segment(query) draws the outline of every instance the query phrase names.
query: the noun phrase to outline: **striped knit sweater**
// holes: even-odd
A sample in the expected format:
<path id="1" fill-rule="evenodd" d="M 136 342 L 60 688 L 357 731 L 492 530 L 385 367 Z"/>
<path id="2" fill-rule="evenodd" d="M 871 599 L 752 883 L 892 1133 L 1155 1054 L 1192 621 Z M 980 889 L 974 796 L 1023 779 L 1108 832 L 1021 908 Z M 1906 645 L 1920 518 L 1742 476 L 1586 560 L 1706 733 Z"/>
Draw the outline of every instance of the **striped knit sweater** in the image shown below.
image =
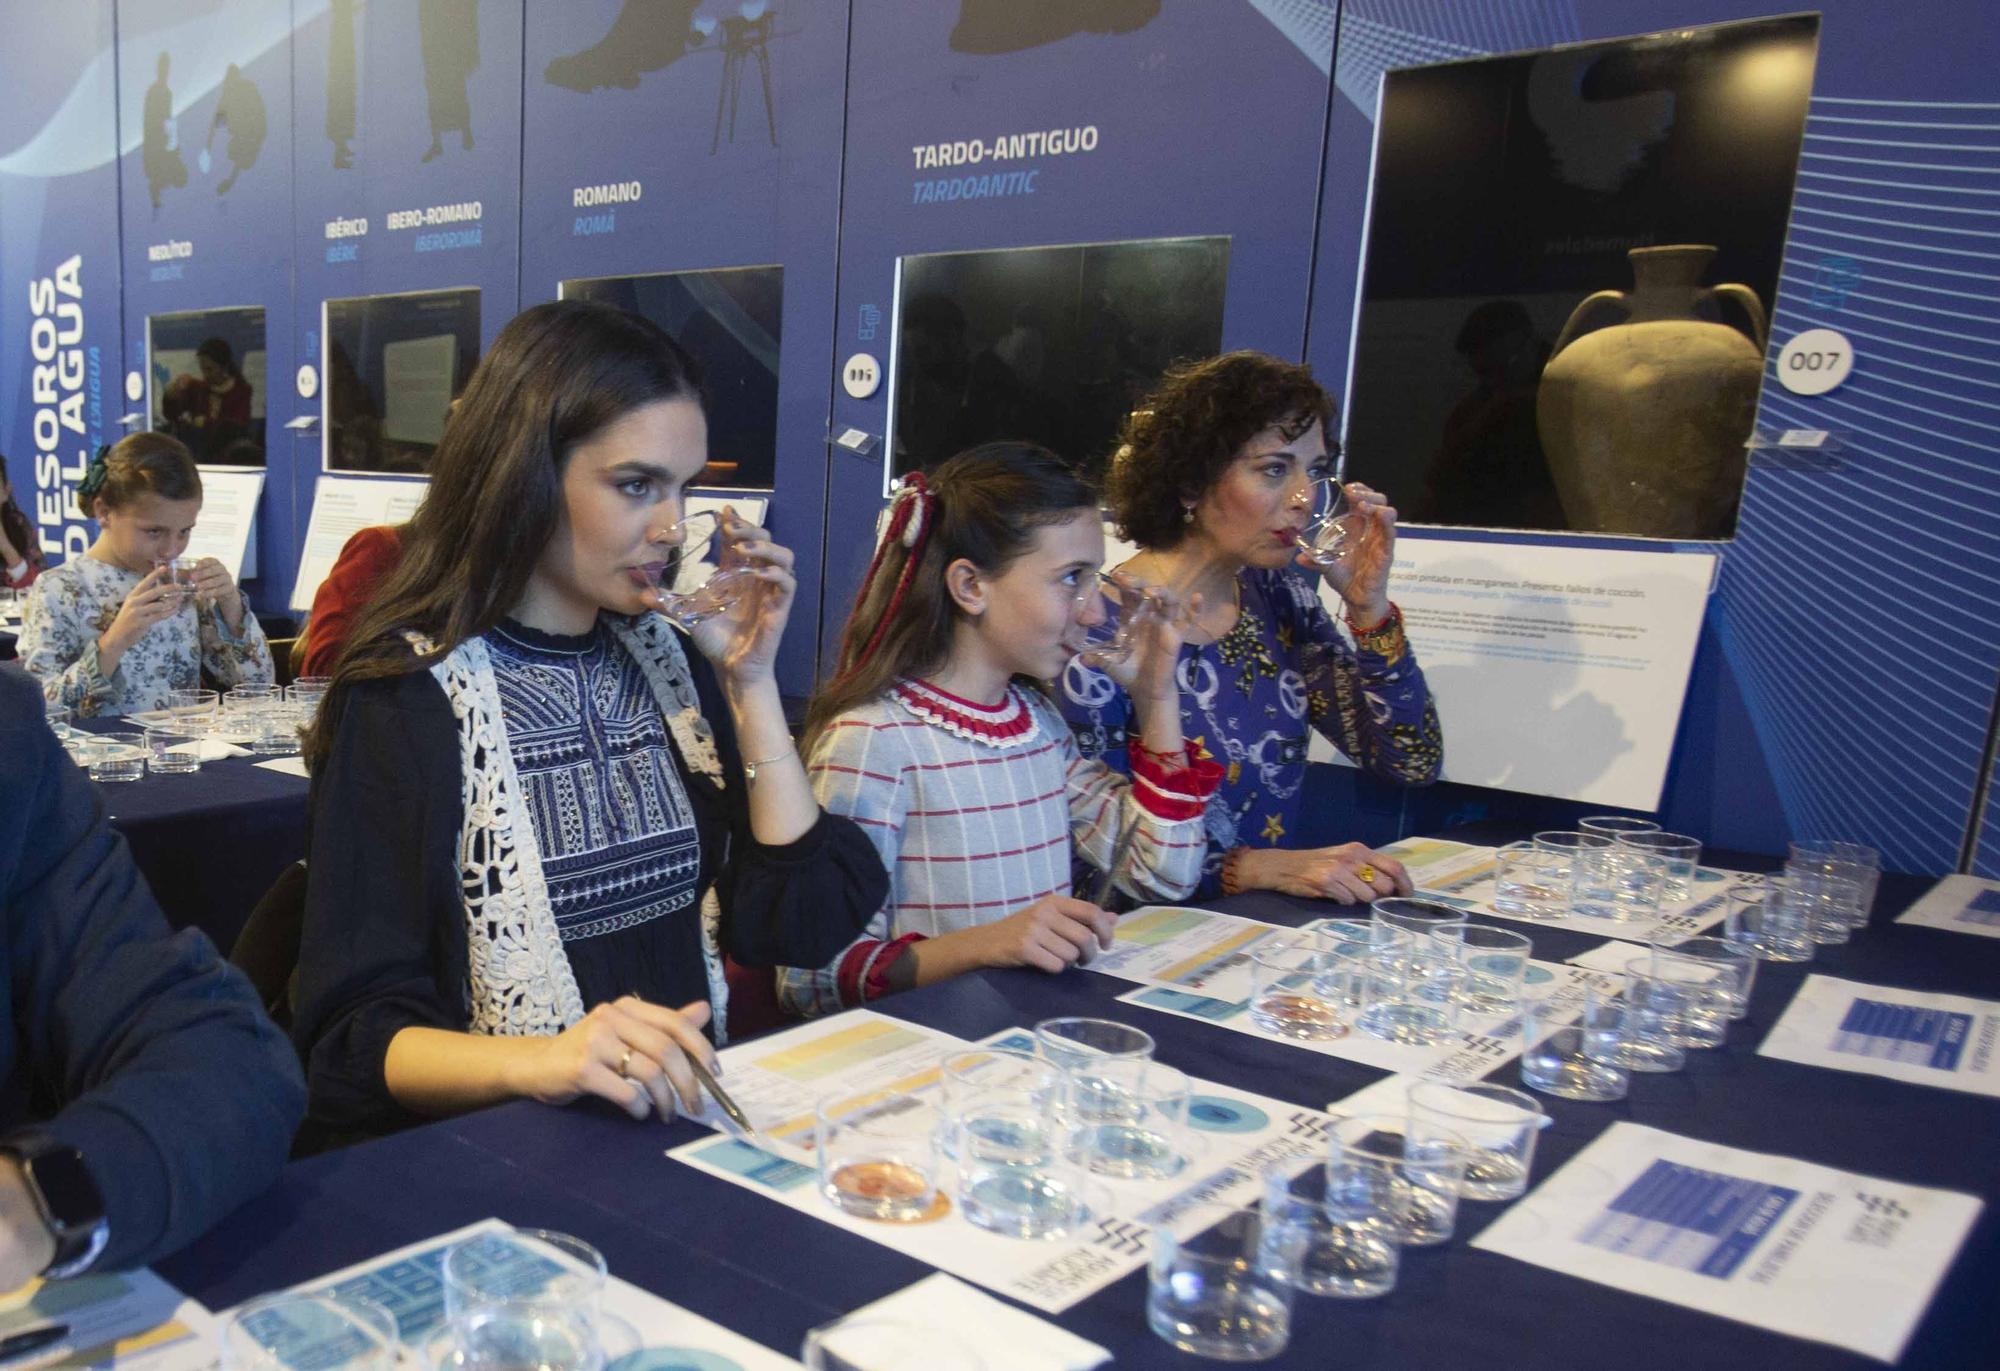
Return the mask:
<path id="1" fill-rule="evenodd" d="M 906 942 L 996 922 L 1051 894 L 1070 894 L 1073 850 L 1099 871 L 1108 862 L 1125 820 L 1137 815 L 1140 827 L 1119 872 L 1118 888 L 1141 900 L 1181 898 L 1200 878 L 1205 802 L 1222 778 L 1217 762 L 1191 760 L 1188 769 L 1167 774 L 1139 753 L 1133 779 L 1079 754 L 1073 736 L 1051 703 L 1034 690 L 1015 683 L 993 708 L 965 701 L 921 682 L 903 681 L 876 700 L 839 716 L 819 737 L 808 766 L 822 808 L 854 819 L 875 843 L 891 877 L 890 896 L 861 938 L 823 969 L 785 968 L 779 972 L 779 998 L 791 1012 L 813 1016 L 851 1006 L 880 993 L 879 975 Z"/>

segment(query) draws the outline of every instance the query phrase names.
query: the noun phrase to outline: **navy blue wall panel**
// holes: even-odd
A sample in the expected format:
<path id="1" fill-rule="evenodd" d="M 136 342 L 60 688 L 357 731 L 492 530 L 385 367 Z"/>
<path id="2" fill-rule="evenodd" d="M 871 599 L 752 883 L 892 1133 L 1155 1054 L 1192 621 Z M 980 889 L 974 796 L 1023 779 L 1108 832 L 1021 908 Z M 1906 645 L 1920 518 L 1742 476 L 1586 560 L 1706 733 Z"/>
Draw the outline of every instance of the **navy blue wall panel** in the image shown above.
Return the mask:
<path id="1" fill-rule="evenodd" d="M 146 374 L 147 318 L 156 314 L 226 307 L 265 309 L 265 372 L 271 383 L 254 398 L 263 406 L 270 461 L 257 519 L 258 575 L 247 587 L 258 610 L 282 612 L 290 591 L 303 532 L 293 487 L 300 477 L 283 424 L 297 413 L 293 383 L 291 2 L 285 0 L 118 0 L 121 229 L 124 264 L 123 414 L 146 410 L 152 390 L 134 401 L 127 376 Z"/>
<path id="2" fill-rule="evenodd" d="M 1331 7 L 1269 0 L 1167 0 L 1076 6 L 985 0 L 856 0 L 853 11 L 835 361 L 862 350 L 887 362 L 897 258 L 905 254 L 1182 236 L 1229 235 L 1228 293 L 1221 343 L 1296 357 L 1302 345 L 1331 42 Z M 869 555 L 885 477 L 880 446 L 865 459 L 835 449 L 831 461 L 824 654 L 829 658 Z M 1095 129 L 1093 150 L 939 166 L 920 165 L 919 148 L 977 140 L 988 151 L 1005 135 Z M 856 428 L 879 437 L 887 431 L 889 385 L 864 400 L 834 391 L 833 429 Z"/>
<path id="3" fill-rule="evenodd" d="M 768 265 L 784 267 L 772 532 L 797 553 L 801 595 L 780 661 L 781 686 L 790 694 L 809 692 L 814 674 L 826 473 L 826 416 L 830 372 L 847 42 L 845 0 L 775 0 L 752 25 L 742 18 L 753 6 L 684 0 L 661 4 L 591 0 L 530 8 L 526 36 L 521 267 L 521 303 L 554 299 L 561 279 Z"/>
<path id="4" fill-rule="evenodd" d="M 294 160 L 295 360 L 324 372 L 320 306 L 328 299 L 468 287 L 481 291 L 481 350 L 518 309 L 518 264 L 523 0 L 409 0 L 396 4 L 363 4 L 356 0 L 294 0 Z M 294 439 L 302 533 L 321 457 L 322 433 L 316 430 Z M 320 397 L 298 402 L 306 413 L 319 413 Z"/>
<path id="5" fill-rule="evenodd" d="M 2000 237 L 2000 115 L 1984 60 L 1951 61 L 1956 35 L 1991 33 L 1990 7 L 1977 0 L 1888 8 L 1853 0 L 1827 0 L 1799 186 L 1772 337 L 1772 352 L 1806 327 L 1840 328 L 1856 344 L 1856 374 L 1831 394 L 1803 399 L 1767 385 L 1760 425 L 1828 429 L 1845 439 L 1844 465 L 1833 471 L 1753 469 L 1704 636 L 1661 817 L 1719 844 L 1774 851 L 1794 832 L 1849 836 L 1878 844 L 1892 866 L 1932 872 L 1953 868 L 1966 832 L 2000 652 L 2000 307 L 1991 266 Z M 1385 67 L 1757 16 L 1765 6 L 1680 0 L 1539 0 L 1521 5 L 1351 0 L 1343 5 L 1309 358 L 1328 378 L 1346 374 L 1377 85 Z M 1447 786 L 1404 805 L 1408 827 L 1517 802 Z"/>
<path id="6" fill-rule="evenodd" d="M 119 361 L 123 353 L 119 279 L 116 75 L 113 14 L 109 5 L 9 6 L 0 17 L 0 88 L 8 93 L 0 103 L 0 448 L 17 501 L 37 528 L 52 563 L 87 547 L 95 529 L 76 514 L 73 488 L 96 444 L 116 436 L 122 401 Z"/>

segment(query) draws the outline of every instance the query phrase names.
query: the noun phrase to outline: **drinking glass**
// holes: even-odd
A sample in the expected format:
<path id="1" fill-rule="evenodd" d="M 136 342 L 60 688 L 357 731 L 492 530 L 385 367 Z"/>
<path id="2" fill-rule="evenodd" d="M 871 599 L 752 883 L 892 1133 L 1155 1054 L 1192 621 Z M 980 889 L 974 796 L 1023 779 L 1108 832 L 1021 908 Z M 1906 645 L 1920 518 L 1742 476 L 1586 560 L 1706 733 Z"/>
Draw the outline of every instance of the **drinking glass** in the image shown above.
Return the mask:
<path id="1" fill-rule="evenodd" d="M 1038 1054 L 1066 1073 L 1071 1073 L 1091 1063 L 1107 1058 L 1149 1059 L 1156 1049 L 1153 1037 L 1142 1030 L 1117 1021 L 1095 1018 L 1064 1017 L 1043 1020 L 1034 1029 Z"/>
<path id="2" fill-rule="evenodd" d="M 1520 842 L 1501 847 L 1497 854 L 1494 908 L 1501 913 L 1519 918 L 1538 919 L 1560 918 L 1568 913 L 1569 877 L 1562 870 L 1563 858 L 1530 842 Z"/>
<path id="3" fill-rule="evenodd" d="M 603 1257 L 590 1245 L 566 1234 L 527 1229 L 476 1234 L 447 1248 L 441 1269 L 446 1327 L 437 1361 L 445 1371 L 600 1371 L 605 1361 L 598 1322 L 606 1269 Z"/>
<path id="4" fill-rule="evenodd" d="M 1634 1071 L 1669 1074 L 1685 1067 L 1689 1028 L 1686 1021 L 1698 994 L 1706 994 L 1701 982 L 1694 982 L 1688 973 L 1678 973 L 1666 964 L 1655 964 L 1650 956 L 1630 959 L 1625 966 L 1625 996 L 1630 1013 L 1620 1051 L 1621 1064 Z"/>
<path id="5" fill-rule="evenodd" d="M 893 1222 L 908 1222 L 929 1217 L 937 1202 L 936 1138 L 940 1122 L 937 1104 L 917 1094 L 875 1092 L 857 1095 L 828 1095 L 817 1102 L 815 1118 L 815 1144 L 821 1195 L 843 1211 L 857 1217 Z"/>
<path id="6" fill-rule="evenodd" d="M 1629 1006 L 1612 992 L 1587 987 L 1579 997 L 1547 995 L 1527 1001 L 1520 1072 L 1522 1083 L 1541 1093 L 1578 1101 L 1605 1102 L 1626 1098 L 1629 1088 L 1629 1072 L 1623 1064 L 1621 1050 L 1630 1015 Z"/>
<path id="7" fill-rule="evenodd" d="M 1060 1103 L 1061 1072 L 1048 1063 L 1024 1054 L 1008 1053 L 1012 1061 L 995 1061 L 992 1054 L 963 1053 L 947 1061 L 946 1072 L 958 1071 L 958 1081 L 946 1104 L 944 1133 L 956 1158 L 960 1213 L 975 1226 L 1019 1238 L 1047 1238 L 1069 1232 L 1092 1215 L 1083 1172 L 1064 1157 Z"/>
<path id="8" fill-rule="evenodd" d="M 1757 957 L 1753 951 L 1725 937 L 1697 936 L 1673 944 L 1651 943 L 1655 957 L 1673 957 L 1714 968 L 1718 974 L 1716 989 L 1724 998 L 1727 1018 L 1735 1021 L 1747 1017 L 1750 994 L 1755 980 Z"/>
<path id="9" fill-rule="evenodd" d="M 1633 834 L 1660 831 L 1661 825 L 1654 820 L 1642 818 L 1614 815 L 1597 815 L 1581 818 L 1577 824 L 1577 831 L 1604 837 L 1613 840 Z"/>
<path id="10" fill-rule="evenodd" d="M 1365 518 L 1351 507 L 1344 488 L 1338 480 L 1328 478 L 1315 483 L 1313 509 L 1308 525 L 1295 539 L 1297 547 L 1315 567 L 1325 570 L 1337 565 L 1348 557 L 1356 547 Z"/>
<path id="11" fill-rule="evenodd" d="M 1531 939 L 1521 934 L 1464 919 L 1436 927 L 1429 935 L 1464 970 L 1457 992 L 1466 1008 L 1476 1014 L 1511 1014 L 1517 1009 L 1526 980 L 1532 949 Z"/>
<path id="12" fill-rule="evenodd" d="M 1124 1179 L 1164 1179 L 1180 1173 L 1190 1161 L 1189 1110 L 1192 1092 L 1188 1077 L 1176 1069 L 1146 1058 L 1101 1058 L 1074 1069 L 1066 1079 L 1063 1105 L 1070 1159 L 1094 1173 Z"/>
<path id="13" fill-rule="evenodd" d="M 1546 830 L 1535 834 L 1532 839 L 1534 846 L 1555 859 L 1549 873 L 1565 886 L 1565 902 L 1574 883 L 1577 868 L 1613 846 L 1613 840 L 1603 835 L 1578 831 Z"/>
<path id="14" fill-rule="evenodd" d="M 162 572 L 160 584 L 171 587 L 170 596 L 174 600 L 176 610 L 194 599 L 194 572 L 197 559 L 185 557 L 157 559 L 154 563 L 156 571 Z"/>
<path id="15" fill-rule="evenodd" d="M 1862 882 L 1852 876 L 1821 870 L 1788 870 L 1785 882 L 1787 902 L 1797 904 L 1804 912 L 1810 937 L 1816 944 L 1831 945 L 1845 943 L 1865 920 L 1862 910 Z"/>
<path id="16" fill-rule="evenodd" d="M 304 719 L 300 708 L 282 699 L 268 701 L 250 715 L 250 751 L 261 756 L 287 755 L 301 751 L 300 732 Z"/>
<path id="17" fill-rule="evenodd" d="M 397 1362 L 397 1325 L 382 1307 L 354 1297 L 285 1292 L 250 1301 L 230 1315 L 220 1330 L 221 1364 L 230 1371 L 294 1371 L 305 1366 L 317 1371 L 392 1371 Z"/>
<path id="18" fill-rule="evenodd" d="M 1726 939 L 1753 952 L 1759 960 L 1796 963 L 1811 961 L 1816 949 L 1809 924 L 1808 905 L 1804 900 L 1793 900 L 1785 881 L 1779 880 L 1763 884 L 1731 886 L 1725 893 L 1729 904 L 1725 932 Z"/>
<path id="19" fill-rule="evenodd" d="M 1622 838 L 1617 844 L 1578 857 L 1573 874 L 1570 901 L 1572 910 L 1579 915 L 1626 922 L 1648 920 L 1657 914 L 1666 893 L 1667 859 L 1657 854 L 1629 846 Z"/>
<path id="20" fill-rule="evenodd" d="M 1260 1027 L 1281 1037 L 1305 1041 L 1334 1039 L 1346 1034 L 1351 954 L 1344 954 L 1311 932 L 1266 939 L 1252 950 L 1253 989 L 1250 1004 L 1250 1019 Z"/>
<path id="21" fill-rule="evenodd" d="M 171 722 L 163 725 L 149 725 L 145 730 L 148 766 L 154 774 L 186 774 L 198 771 L 201 764 L 200 752 L 201 734 L 182 723 Z"/>
<path id="22" fill-rule="evenodd" d="M 988 1363 L 958 1335 L 935 1326 L 884 1318 L 851 1317 L 809 1330 L 800 1351 L 808 1371 L 986 1371 Z"/>
<path id="23" fill-rule="evenodd" d="M 1466 975 L 1452 948 L 1430 937 L 1431 930 L 1463 921 L 1462 912 L 1426 901 L 1386 898 L 1375 901 L 1374 921 L 1402 936 L 1393 941 L 1382 940 L 1356 959 L 1352 979 L 1362 1006 L 1354 1022 L 1364 1033 L 1389 1041 L 1421 1045 L 1439 1042 L 1456 1030 L 1463 1005 L 1461 990 Z"/>
<path id="24" fill-rule="evenodd" d="M 1293 1230 L 1253 1209 L 1201 1204 L 1170 1207 L 1167 1214 L 1152 1224 L 1147 1289 L 1147 1322 L 1157 1335 L 1178 1350 L 1226 1361 L 1266 1361 L 1282 1352 L 1289 1341 L 1298 1238 Z"/>
<path id="25" fill-rule="evenodd" d="M 720 516 L 710 510 L 687 515 L 673 527 L 678 536 L 675 558 L 656 571 L 649 568 L 646 573 L 661 597 L 658 611 L 680 630 L 690 633 L 698 624 L 729 609 L 756 581 L 746 567 L 721 568 L 718 563 Z"/>
<path id="26" fill-rule="evenodd" d="M 1463 1140 L 1466 1150 L 1461 1196 L 1478 1200 L 1498 1200 L 1516 1198 L 1527 1191 L 1536 1140 L 1551 1121 L 1534 1097 L 1514 1088 L 1484 1083 L 1451 1084 L 1437 1081 L 1418 1081 L 1409 1090 L 1410 1125 L 1413 1137 L 1424 1138 L 1440 1133 Z"/>
<path id="27" fill-rule="evenodd" d="M 1348 1181 L 1350 1167 L 1372 1187 L 1387 1179 L 1389 1231 L 1402 1246 L 1432 1246 L 1448 1242 L 1454 1231 L 1467 1157 L 1466 1140 L 1448 1129 L 1433 1129 L 1421 1135 L 1414 1132 L 1406 1115 L 1375 1114 L 1337 1117 L 1329 1127 L 1329 1190 Z"/>
<path id="28" fill-rule="evenodd" d="M 1097 669 L 1127 660 L 1136 648 L 1141 633 L 1162 616 L 1157 589 L 1126 573 L 1100 573 L 1085 582 L 1075 598 L 1079 613 L 1093 595 L 1113 606 L 1096 623 L 1086 627 L 1084 645 L 1078 656 L 1085 665 Z"/>
<path id="29" fill-rule="evenodd" d="M 1060 1109 L 1064 1073 L 1057 1065 L 1033 1053 L 999 1048 L 979 1048 L 946 1055 L 940 1066 L 941 1110 L 945 1120 L 939 1137 L 940 1150 L 948 1157 L 957 1157 L 958 1131 L 954 1122 L 965 1103 L 975 1096 L 990 1091 L 1028 1092 L 1044 1101 L 1051 1109 Z"/>
<path id="30" fill-rule="evenodd" d="M 212 728 L 220 708 L 221 696 L 216 690 L 196 689 L 176 689 L 169 693 L 168 712 L 175 722 L 195 732 L 205 732 Z"/>
<path id="31" fill-rule="evenodd" d="M 1875 848 L 1853 843 L 1823 840 L 1805 840 L 1791 843 L 1786 867 L 1787 873 L 1830 876 L 1855 881 L 1859 887 L 1858 896 L 1851 915 L 1851 925 L 1857 929 L 1865 926 L 1872 911 L 1880 877 L 1880 854 Z"/>
<path id="32" fill-rule="evenodd" d="M 52 732 L 58 739 L 68 740 L 72 732 L 71 724 L 72 711 L 66 706 L 45 700 L 44 711 L 45 721 Z"/>
<path id="33" fill-rule="evenodd" d="M 146 735 L 139 732 L 115 732 L 95 735 L 94 745 L 88 753 L 88 774 L 92 780 L 103 782 L 126 782 L 139 780 L 145 776 L 148 747 Z"/>
<path id="34" fill-rule="evenodd" d="M 1272 1166 L 1264 1173 L 1262 1212 L 1273 1234 L 1287 1231 L 1296 1253 L 1295 1287 L 1311 1294 L 1363 1299 L 1388 1293 L 1396 1282 L 1400 1253 L 1394 1198 L 1395 1159 L 1373 1170 L 1362 1159 L 1350 1159 L 1339 1169 L 1320 1162 L 1294 1174 L 1289 1163 Z"/>
<path id="35" fill-rule="evenodd" d="M 1682 903 L 1691 898 L 1702 849 L 1700 841 L 1689 836 L 1657 832 L 1640 832 L 1621 835 L 1615 842 L 1628 853 L 1649 854 L 1662 859 L 1662 902 Z"/>

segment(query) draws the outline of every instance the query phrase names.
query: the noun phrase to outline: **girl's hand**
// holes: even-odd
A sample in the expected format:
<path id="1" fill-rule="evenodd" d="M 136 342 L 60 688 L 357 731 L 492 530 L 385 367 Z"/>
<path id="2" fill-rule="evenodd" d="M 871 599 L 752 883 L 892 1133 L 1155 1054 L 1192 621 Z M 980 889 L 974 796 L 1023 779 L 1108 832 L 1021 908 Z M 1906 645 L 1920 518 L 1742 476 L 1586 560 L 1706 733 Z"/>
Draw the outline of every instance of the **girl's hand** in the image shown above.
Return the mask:
<path id="1" fill-rule="evenodd" d="M 1121 607 L 1121 624 L 1129 623 L 1133 638 L 1133 651 L 1120 661 L 1106 663 L 1101 669 L 1135 700 L 1170 704 L 1178 708 L 1177 668 L 1185 633 L 1202 610 L 1202 597 L 1196 592 L 1183 601 L 1174 589 L 1163 587 L 1138 588 L 1138 583 L 1121 572 L 1113 572 L 1110 578 L 1128 592 Z"/>
<path id="2" fill-rule="evenodd" d="M 606 1098 L 640 1120 L 655 1113 L 663 1120 L 671 1119 L 680 1107 L 695 1113 L 701 1109 L 698 1081 L 688 1064 L 689 1056 L 699 1056 L 712 1072 L 720 1069 L 714 1050 L 699 1031 L 710 1019 L 710 1006 L 699 1000 L 674 1011 L 629 995 L 596 1006 L 579 1022 L 555 1037 L 535 1040 L 541 1049 L 524 1057 L 513 1084 L 515 1093 L 550 1104 L 565 1105 L 585 1094 Z"/>
<path id="3" fill-rule="evenodd" d="M 1115 936 L 1116 916 L 1092 904 L 1069 896 L 1049 895 L 1011 916 L 966 932 L 979 940 L 979 965 L 991 967 L 1033 967 L 1053 974 L 1072 964 L 1088 964 L 1099 950 L 1110 950 Z"/>
<path id="4" fill-rule="evenodd" d="M 1343 559 L 1321 573 L 1346 602 L 1351 621 L 1368 627 L 1377 623 L 1389 613 L 1388 583 L 1392 567 L 1397 513 L 1382 494 L 1357 481 L 1344 487 L 1350 510 L 1353 548 Z M 1301 554 L 1301 564 L 1311 566 L 1310 561 Z"/>
<path id="5" fill-rule="evenodd" d="M 215 558 L 202 558 L 193 565 L 191 586 L 197 604 L 217 607 L 232 633 L 240 631 L 243 614 L 242 598 L 236 584 L 223 564 Z"/>
<path id="6" fill-rule="evenodd" d="M 720 669 L 729 685 L 743 687 L 773 679 L 776 655 L 797 589 L 793 551 L 772 541 L 768 532 L 725 507 L 719 521 L 716 577 L 735 577 L 736 597 L 728 609 L 697 624 L 690 635 L 697 649 Z M 648 603 L 658 604 L 657 592 L 648 592 Z"/>
<path id="7" fill-rule="evenodd" d="M 109 627 L 100 636 L 100 654 L 117 658 L 161 621 L 172 616 L 181 606 L 183 599 L 180 589 L 167 580 L 163 569 L 156 569 L 140 581 L 127 596 Z M 116 670 L 115 662 L 102 668 L 107 676 Z"/>

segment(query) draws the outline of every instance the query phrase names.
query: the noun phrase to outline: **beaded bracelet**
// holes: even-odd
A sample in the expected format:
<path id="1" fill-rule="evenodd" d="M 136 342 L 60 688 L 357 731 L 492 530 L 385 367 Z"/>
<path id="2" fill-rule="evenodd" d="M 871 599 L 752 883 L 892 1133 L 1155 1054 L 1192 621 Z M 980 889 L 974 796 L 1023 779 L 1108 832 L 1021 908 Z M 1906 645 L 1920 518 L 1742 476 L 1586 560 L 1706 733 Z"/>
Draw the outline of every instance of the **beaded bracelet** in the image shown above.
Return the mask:
<path id="1" fill-rule="evenodd" d="M 1220 883 L 1222 892 L 1226 897 L 1243 893 L 1244 888 L 1240 874 L 1240 861 L 1249 850 L 1246 846 L 1240 845 L 1228 850 L 1224 856 L 1220 873 Z"/>
<path id="2" fill-rule="evenodd" d="M 1376 624 L 1365 629 L 1356 626 L 1350 618 L 1348 624 L 1358 648 L 1392 659 L 1400 656 L 1406 644 L 1399 607 L 1391 601 L 1387 614 Z"/>

